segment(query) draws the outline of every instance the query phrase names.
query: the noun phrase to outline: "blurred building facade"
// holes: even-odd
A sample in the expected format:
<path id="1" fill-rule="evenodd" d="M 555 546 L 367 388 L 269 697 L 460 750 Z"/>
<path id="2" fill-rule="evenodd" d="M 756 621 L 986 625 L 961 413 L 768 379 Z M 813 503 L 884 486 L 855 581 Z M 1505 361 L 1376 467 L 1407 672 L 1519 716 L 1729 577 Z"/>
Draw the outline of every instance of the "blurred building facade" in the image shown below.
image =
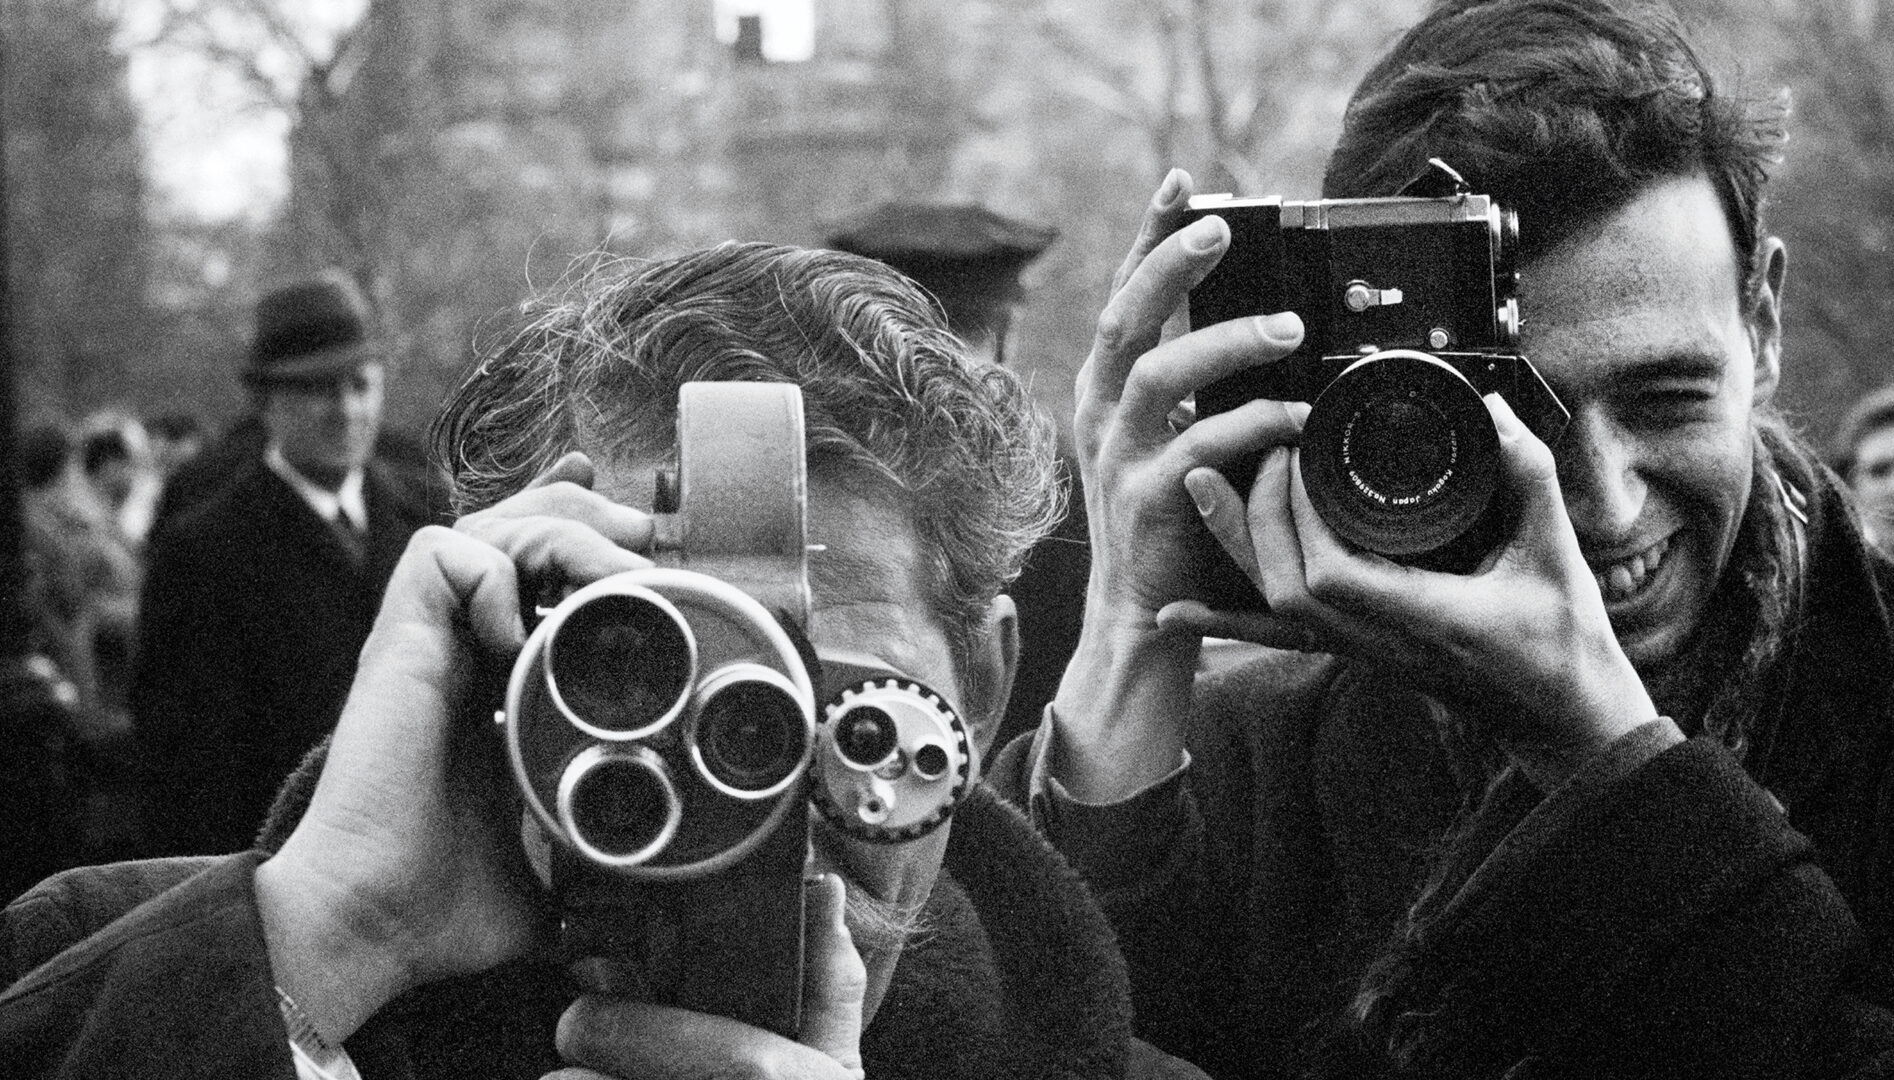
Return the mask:
<path id="1" fill-rule="evenodd" d="M 474 5 L 454 0 L 376 0 L 323 77 L 310 80 L 293 140 L 293 195 L 280 250 L 284 272 L 330 261 L 349 268 L 376 301 L 409 360 L 391 388 L 392 420 L 410 425 L 424 421 L 463 362 L 481 322 L 517 303 L 530 286 L 553 283 L 573 258 L 602 248 L 621 255 L 653 254 L 733 237 L 815 244 L 838 217 L 895 189 L 935 195 L 950 175 L 969 111 L 952 67 L 954 32 L 935 24 L 940 7 L 859 0 L 819 0 L 815 55 L 799 63 L 766 62 L 755 45 L 756 23 L 734 42 L 716 33 L 711 4 L 626 4 L 619 0 L 522 0 Z"/>
<path id="2" fill-rule="evenodd" d="M 391 388 L 390 425 L 418 433 L 467 358 L 482 323 L 554 280 L 579 253 L 655 254 L 735 236 L 814 244 L 846 212 L 890 198 L 972 202 L 1058 227 L 1061 239 L 1033 268 L 1010 352 L 1044 403 L 1063 420 L 1105 288 L 1151 189 L 1170 164 L 1189 168 L 1204 189 L 1313 196 L 1347 93 L 1370 59 L 1423 9 L 1426 0 L 1207 0 L 1183 6 L 1112 0 L 806 0 L 815 44 L 803 62 L 764 62 L 716 17 L 742 0 L 375 0 L 336 53 L 312 60 L 294 108 L 292 197 L 275 223 L 193 221 L 147 203 L 110 0 L 7 0 L 5 93 L 16 316 L 28 411 L 80 414 L 102 405 L 197 409 L 214 429 L 244 408 L 236 372 L 249 305 L 269 281 L 333 264 L 348 268 L 371 297 L 403 363 Z M 1791 86 L 1793 139 L 1770 213 L 1792 256 L 1782 400 L 1819 441 L 1859 393 L 1887 378 L 1883 343 L 1894 323 L 1894 12 L 1872 0 L 1676 0 L 1718 59 L 1733 60 L 1752 86 Z M 251 17 L 277 0 L 196 0 L 179 8 Z"/>

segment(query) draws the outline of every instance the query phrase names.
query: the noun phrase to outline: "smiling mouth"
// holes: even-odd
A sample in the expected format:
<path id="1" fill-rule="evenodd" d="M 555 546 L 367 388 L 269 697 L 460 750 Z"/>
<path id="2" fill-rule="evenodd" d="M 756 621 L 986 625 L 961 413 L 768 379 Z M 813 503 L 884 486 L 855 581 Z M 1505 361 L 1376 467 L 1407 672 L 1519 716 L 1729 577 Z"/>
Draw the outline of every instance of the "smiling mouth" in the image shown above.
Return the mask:
<path id="1" fill-rule="evenodd" d="M 1643 591 L 1668 551 L 1672 539 L 1666 537 L 1643 551 L 1594 572 L 1594 576 L 1601 594 L 1607 604 L 1621 603 L 1633 599 Z"/>

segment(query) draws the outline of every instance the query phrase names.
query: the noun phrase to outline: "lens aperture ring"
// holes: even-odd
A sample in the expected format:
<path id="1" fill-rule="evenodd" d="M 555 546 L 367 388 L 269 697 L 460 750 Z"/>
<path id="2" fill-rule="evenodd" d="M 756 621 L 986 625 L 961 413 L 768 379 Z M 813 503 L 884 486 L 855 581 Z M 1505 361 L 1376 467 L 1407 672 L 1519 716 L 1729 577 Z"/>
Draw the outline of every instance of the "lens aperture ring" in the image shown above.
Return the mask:
<path id="1" fill-rule="evenodd" d="M 870 680 L 842 690 L 825 707 L 818 739 L 813 801 L 826 820 L 848 834 L 875 842 L 896 843 L 921 837 L 946 822 L 973 782 L 973 753 L 970 735 L 963 721 L 941 696 L 919 682 L 890 676 Z"/>

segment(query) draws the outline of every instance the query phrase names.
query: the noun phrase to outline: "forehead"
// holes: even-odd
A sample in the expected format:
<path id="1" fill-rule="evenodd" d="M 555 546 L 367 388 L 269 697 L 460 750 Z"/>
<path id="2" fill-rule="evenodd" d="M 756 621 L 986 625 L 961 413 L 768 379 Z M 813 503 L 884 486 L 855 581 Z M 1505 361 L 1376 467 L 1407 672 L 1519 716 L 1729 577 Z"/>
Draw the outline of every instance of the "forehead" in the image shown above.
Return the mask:
<path id="1" fill-rule="evenodd" d="M 1521 269 L 1522 342 L 1527 355 L 1562 395 L 1599 389 L 1627 366 L 1669 360 L 1722 359 L 1743 328 L 1736 253 L 1722 208 L 1708 180 L 1693 176 L 1658 182 L 1593 229 L 1582 231 Z"/>
<path id="2" fill-rule="evenodd" d="M 874 659 L 958 699 L 951 649 L 923 585 L 925 570 L 921 547 L 909 515 L 890 501 L 841 482 L 810 476 L 808 511 L 809 567 L 813 609 L 808 636 L 819 651 L 855 654 Z M 651 507 L 657 467 L 656 461 L 597 463 L 597 488 L 613 500 L 642 510 Z"/>
<path id="3" fill-rule="evenodd" d="M 379 385 L 384 379 L 384 366 L 378 361 L 364 361 L 356 366 L 338 371 L 328 377 L 299 381 L 268 384 L 265 389 L 269 397 L 299 400 L 331 396 L 343 390 L 365 385 Z"/>

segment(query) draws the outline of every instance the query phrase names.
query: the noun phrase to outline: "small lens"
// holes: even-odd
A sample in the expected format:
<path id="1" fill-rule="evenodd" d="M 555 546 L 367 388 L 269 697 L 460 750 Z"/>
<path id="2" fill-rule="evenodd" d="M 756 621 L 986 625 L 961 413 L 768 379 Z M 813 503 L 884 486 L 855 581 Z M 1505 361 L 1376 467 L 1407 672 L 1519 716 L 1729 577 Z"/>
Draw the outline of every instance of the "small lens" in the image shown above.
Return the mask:
<path id="1" fill-rule="evenodd" d="M 895 720 L 884 709 L 869 705 L 862 705 L 851 709 L 837 720 L 834 737 L 837 748 L 846 760 L 860 767 L 869 768 L 879 766 L 893 754 L 898 740 L 898 730 Z"/>
<path id="2" fill-rule="evenodd" d="M 604 595 L 585 604 L 567 615 L 548 647 L 548 672 L 562 702 L 583 722 L 608 731 L 635 731 L 653 724 L 675 708 L 690 684 L 692 673 L 692 647 L 686 631 L 671 612 L 639 596 Z"/>
<path id="3" fill-rule="evenodd" d="M 764 791 L 781 782 L 799 767 L 807 751 L 808 728 L 803 711 L 794 698 L 770 682 L 737 682 L 718 691 L 705 703 L 695 722 L 695 745 L 705 768 L 716 781 L 740 791 Z"/>
<path id="4" fill-rule="evenodd" d="M 1431 404 L 1410 394 L 1365 401 L 1347 426 L 1343 452 L 1349 471 L 1373 493 L 1396 505 L 1414 504 L 1438 492 L 1451 476 L 1457 462 L 1458 446 L 1453 427 Z"/>
<path id="5" fill-rule="evenodd" d="M 916 775 L 925 780 L 937 780 L 946 774 L 949 764 L 949 758 L 945 748 L 935 743 L 927 743 L 916 749 L 913 756 L 913 764 Z"/>
<path id="6" fill-rule="evenodd" d="M 609 856 L 620 857 L 636 854 L 657 841 L 664 832 L 672 809 L 672 793 L 661 777 L 642 761 L 625 758 L 606 758 L 596 763 L 578 779 L 570 795 L 571 822 L 580 839 Z"/>

